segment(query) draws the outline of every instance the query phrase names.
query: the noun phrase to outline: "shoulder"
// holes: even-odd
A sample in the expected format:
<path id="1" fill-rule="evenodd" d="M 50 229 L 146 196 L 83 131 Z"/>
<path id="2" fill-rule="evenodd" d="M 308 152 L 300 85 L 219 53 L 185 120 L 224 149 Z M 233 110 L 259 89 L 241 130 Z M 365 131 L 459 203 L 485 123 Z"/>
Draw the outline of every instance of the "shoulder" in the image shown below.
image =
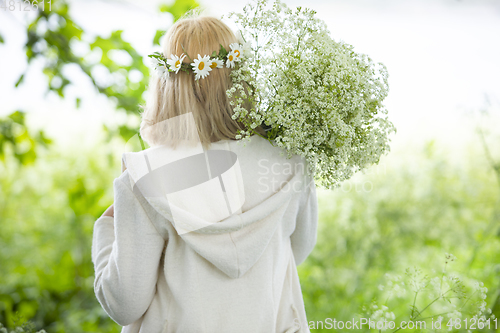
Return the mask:
<path id="1" fill-rule="evenodd" d="M 272 143 L 262 137 L 256 136 L 251 138 L 251 142 L 248 145 L 248 154 L 251 154 L 253 158 L 257 161 L 258 166 L 262 168 L 266 167 L 269 168 L 273 168 L 274 173 L 282 171 L 286 173 L 290 174 L 290 169 L 293 169 L 293 174 L 302 172 L 306 170 L 306 161 L 304 157 L 296 154 L 290 154 L 287 150 L 276 145 L 274 141 Z M 243 147 L 242 152 L 246 151 Z"/>
<path id="2" fill-rule="evenodd" d="M 265 139 L 257 135 L 253 135 L 249 140 L 231 140 L 230 145 L 234 150 L 240 153 L 245 154 L 253 155 L 256 157 L 261 157 L 265 156 L 277 161 L 300 162 L 304 160 L 301 156 L 293 154 L 289 157 L 286 150 L 276 145 L 273 139 L 272 143 Z"/>

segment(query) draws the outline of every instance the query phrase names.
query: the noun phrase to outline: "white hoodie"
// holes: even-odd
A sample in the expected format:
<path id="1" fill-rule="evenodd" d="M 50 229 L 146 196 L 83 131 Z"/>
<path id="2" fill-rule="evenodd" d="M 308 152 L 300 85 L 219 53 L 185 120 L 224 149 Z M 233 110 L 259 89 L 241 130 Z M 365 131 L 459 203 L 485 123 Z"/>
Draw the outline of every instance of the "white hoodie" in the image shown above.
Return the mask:
<path id="1" fill-rule="evenodd" d="M 227 199 L 224 203 L 233 214 L 218 219 L 219 214 L 205 211 L 206 215 L 188 212 L 180 201 L 195 197 L 188 192 L 176 199 L 176 214 L 171 200 L 141 192 L 138 180 L 144 173 L 138 163 L 148 154 L 147 166 L 150 173 L 161 158 L 161 163 L 195 155 L 180 149 L 161 148 L 123 155 L 128 169 L 114 181 L 114 217 L 101 217 L 95 222 L 91 257 L 95 266 L 95 292 L 98 300 L 108 315 L 128 333 L 272 333 L 309 332 L 296 266 L 305 260 L 316 244 L 317 216 L 316 187 L 304 168 L 304 160 L 297 156 L 288 159 L 280 154 L 281 150 L 256 135 L 244 147 L 241 141 L 224 140 L 211 144 L 209 151 L 229 151 L 238 160 L 230 162 L 236 180 L 241 182 L 236 192 L 230 190 L 231 179 L 220 175 L 222 171 L 213 170 L 208 179 L 219 180 Z M 179 212 L 183 213 L 185 221 L 198 221 L 192 231 L 187 231 L 179 218 Z M 202 200 L 214 200 L 217 196 L 212 187 L 212 195 L 204 196 Z M 215 210 L 217 205 L 208 203 Z"/>

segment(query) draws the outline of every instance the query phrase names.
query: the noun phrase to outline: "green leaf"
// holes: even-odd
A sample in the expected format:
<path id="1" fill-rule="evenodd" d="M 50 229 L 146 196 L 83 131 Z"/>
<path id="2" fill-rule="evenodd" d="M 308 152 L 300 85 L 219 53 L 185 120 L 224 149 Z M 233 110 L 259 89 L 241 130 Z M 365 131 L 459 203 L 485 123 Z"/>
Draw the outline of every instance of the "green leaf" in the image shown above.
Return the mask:
<path id="1" fill-rule="evenodd" d="M 155 52 L 153 53 L 148 55 L 148 57 L 160 60 L 164 59 L 163 58 L 163 57 L 159 52 Z"/>
<path id="2" fill-rule="evenodd" d="M 153 41 L 153 45 L 160 45 L 160 41 L 161 37 L 165 34 L 165 31 L 163 30 L 157 30 L 154 37 Z"/>
<path id="3" fill-rule="evenodd" d="M 186 12 L 199 6 L 199 3 L 195 0 L 176 0 L 173 5 L 166 5 L 164 4 L 160 5 L 159 10 L 162 12 L 168 12 L 172 14 L 174 19 L 174 22 L 181 18 Z"/>
<path id="4" fill-rule="evenodd" d="M 227 56 L 228 52 L 221 43 L 220 46 L 219 57 L 222 57 L 223 58 Z"/>
<path id="5" fill-rule="evenodd" d="M 122 138 L 126 141 L 130 140 L 135 134 L 138 134 L 138 129 L 136 128 L 132 128 L 125 125 L 121 125 L 123 126 L 119 126 L 119 133 Z"/>
<path id="6" fill-rule="evenodd" d="M 42 146 L 46 147 L 53 142 L 53 140 L 48 138 L 45 134 L 44 131 L 40 130 L 36 138 L 36 142 L 42 145 Z"/>
<path id="7" fill-rule="evenodd" d="M 16 88 L 23 82 L 24 78 L 24 73 L 23 73 L 16 82 L 15 85 Z"/>
<path id="8" fill-rule="evenodd" d="M 16 111 L 8 116 L 8 118 L 9 118 L 16 123 L 22 125 L 24 125 L 25 121 L 24 122 L 25 117 L 25 113 L 22 111 L 16 110 L 18 111 Z"/>

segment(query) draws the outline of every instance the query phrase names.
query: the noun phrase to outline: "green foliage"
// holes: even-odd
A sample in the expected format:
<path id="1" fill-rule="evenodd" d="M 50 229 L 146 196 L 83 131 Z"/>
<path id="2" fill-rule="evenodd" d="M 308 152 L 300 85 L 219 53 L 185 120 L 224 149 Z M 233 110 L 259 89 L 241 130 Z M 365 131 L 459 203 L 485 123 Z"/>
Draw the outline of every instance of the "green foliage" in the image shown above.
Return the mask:
<path id="1" fill-rule="evenodd" d="M 5 161 L 6 155 L 9 155 L 8 152 L 23 165 L 27 165 L 33 163 L 36 157 L 36 145 L 38 144 L 47 147 L 52 141 L 46 137 L 43 131 L 39 131 L 36 133 L 31 133 L 25 125 L 25 113 L 21 111 L 16 111 L 5 118 L 0 118 L 0 160 Z"/>
<path id="2" fill-rule="evenodd" d="M 375 322 L 387 319 L 393 321 L 392 329 L 395 333 L 401 325 L 412 321 L 414 326 L 439 330 L 447 330 L 451 327 L 458 329 L 474 325 L 479 328 L 483 325 L 491 328 L 495 326 L 494 318 L 491 314 L 491 309 L 486 308 L 487 289 L 482 282 L 473 280 L 466 276 L 460 276 L 456 273 L 450 273 L 447 266 L 458 258 L 446 253 L 443 271 L 430 274 L 425 274 L 423 270 L 416 267 L 407 269 L 403 278 L 399 275 L 393 275 L 386 273 L 386 283 L 379 286 L 379 301 L 373 300 L 370 306 L 363 306 L 361 318 L 369 318 Z M 394 298 L 400 298 L 406 301 L 409 314 L 402 318 L 396 319 L 390 303 L 402 304 L 401 300 L 394 302 Z"/>
<path id="3" fill-rule="evenodd" d="M 69 3 L 63 0 L 53 1 L 50 11 L 36 10 L 37 15 L 26 27 L 27 40 L 25 46 L 28 66 L 15 83 L 16 89 L 23 84 L 26 73 L 30 70 L 32 62 L 36 59 L 43 59 L 43 73 L 47 78 L 47 90 L 55 93 L 62 98 L 66 98 L 64 89 L 73 82 L 63 68 L 70 65 L 76 65 L 91 81 L 98 92 L 115 101 L 117 109 L 126 112 L 129 116 L 139 118 L 139 105 L 144 103 L 143 96 L 149 77 L 149 70 L 143 61 L 143 57 L 126 41 L 122 37 L 122 31 L 113 31 L 108 37 L 98 36 L 91 36 L 82 29 L 72 18 Z M 50 141 L 41 132 L 33 138 L 23 123 L 17 122 L 16 133 L 24 133 L 14 139 L 12 131 L 12 121 L 7 118 L 0 118 L 0 159 L 5 160 L 4 146 L 7 141 L 12 145 L 15 157 L 25 164 L 31 163 L 36 157 L 36 143 L 46 144 Z M 198 3 L 193 0 L 177 0 L 172 6 L 162 5 L 162 12 L 171 12 L 173 16 L 178 18 L 184 14 L 186 10 L 197 7 Z M 113 53 L 125 53 L 130 60 L 126 65 L 113 60 Z M 74 43 L 84 44 L 85 48 L 91 51 L 87 54 L 74 54 L 73 49 Z M 123 131 L 121 127 L 129 125 L 119 125 L 120 128 L 109 129 L 114 136 L 138 130 L 130 127 L 128 131 Z M 96 70 L 103 67 L 107 70 L 107 80 L 98 79 L 95 74 Z M 100 53 L 99 61 L 91 62 L 90 55 L 96 52 Z M 157 43 L 164 31 L 158 31 L 152 42 Z M 76 109 L 80 107 L 82 99 L 76 95 L 75 100 Z M 0 33 L 0 43 L 4 43 L 4 38 Z M 28 150 L 25 143 L 32 144 Z M 126 140 L 130 137 L 122 137 Z"/>
<path id="4" fill-rule="evenodd" d="M 420 266 L 431 276 L 439 276 L 442 269 L 442 253 L 447 252 L 457 253 L 458 260 L 449 268 L 460 276 L 468 288 L 473 281 L 482 281 L 489 290 L 487 302 L 492 305 L 499 290 L 498 265 L 495 260 L 500 248 L 498 220 L 494 220 L 500 197 L 492 169 L 476 155 L 471 155 L 460 165 L 453 163 L 438 149 L 429 144 L 422 152 L 413 151 L 412 159 L 397 158 L 399 164 L 384 161 L 369 174 L 361 175 L 334 192 L 319 191 L 320 219 L 317 246 L 305 263 L 298 267 L 309 322 L 327 319 L 348 320 L 362 313 L 362 307 L 374 299 L 390 308 L 398 320 L 407 320 L 412 314 L 412 297 L 394 297 L 388 300 L 380 286 L 387 286 L 387 276 L 403 275 L 408 267 Z M 92 150 L 70 152 L 54 149 L 43 151 L 32 167 L 17 168 L 14 163 L 6 163 L 0 171 L 0 261 L 5 264 L 0 265 L 0 321 L 12 326 L 16 312 L 31 320 L 37 328 L 53 332 L 119 332 L 119 327 L 103 312 L 93 293 L 93 267 L 90 259 L 93 222 L 112 201 L 111 183 L 119 168 L 118 161 L 109 158 L 108 153 L 121 147 L 103 146 Z M 415 310 L 421 312 L 426 303 L 417 303 Z M 436 313 L 434 308 L 428 308 L 429 316 Z"/>
<path id="5" fill-rule="evenodd" d="M 69 8 L 67 3 L 63 1 L 58 1 L 53 4 L 51 11 L 37 11 L 37 17 L 28 25 L 27 32 L 26 52 L 28 64 L 38 57 L 42 57 L 47 60 L 44 65 L 43 72 L 48 77 L 48 89 L 56 92 L 59 96 L 64 97 L 64 88 L 71 82 L 63 73 L 62 68 L 67 64 L 74 63 L 79 64 L 83 62 L 82 58 L 75 55 L 72 51 L 70 45 L 71 39 L 82 40 L 83 30 L 69 17 Z M 50 20 L 56 24 L 46 29 L 39 28 L 39 26 L 48 22 Z M 18 86 L 22 81 L 22 75 L 17 84 Z"/>
<path id="6" fill-rule="evenodd" d="M 139 105 L 143 103 L 142 95 L 145 89 L 149 75 L 148 67 L 143 63 L 143 57 L 127 42 L 121 38 L 122 31 L 113 31 L 108 38 L 97 37 L 94 42 L 90 44 L 90 50 L 100 49 L 101 53 L 101 58 L 99 62 L 91 66 L 103 65 L 115 78 L 114 84 L 101 84 L 93 81 L 100 92 L 117 101 L 117 107 L 133 113 L 137 112 Z M 121 65 L 111 59 L 110 55 L 112 51 L 126 52 L 131 57 L 131 62 L 126 65 Z M 139 82 L 131 81 L 131 73 L 134 71 L 139 72 L 142 78 Z"/>
<path id="7" fill-rule="evenodd" d="M 199 7 L 199 3 L 195 0 L 175 0 L 174 4 L 169 5 L 163 4 L 158 7 L 161 12 L 166 12 L 171 13 L 175 22 L 181 18 L 185 14 L 189 11 Z M 161 37 L 167 32 L 163 30 L 157 30 L 155 36 L 153 40 L 153 45 L 159 45 Z"/>
<path id="8" fill-rule="evenodd" d="M 43 151 L 32 166 L 20 168 L 11 160 L 0 166 L 0 244 L 0 312 L 0 321 L 12 328 L 16 312 L 32 321 L 38 329 L 43 328 L 50 332 L 119 332 L 119 326 L 112 322 L 99 305 L 93 291 L 94 272 L 91 260 L 91 250 L 93 222 L 112 202 L 112 182 L 115 175 L 109 170 L 119 170 L 118 162 L 108 158 L 108 150 L 74 151 L 60 151 L 54 147 L 48 151 Z"/>
<path id="9" fill-rule="evenodd" d="M 165 34 L 166 31 L 162 30 L 157 30 L 153 39 L 153 44 L 156 45 L 160 45 L 160 41 L 161 37 Z"/>
<path id="10" fill-rule="evenodd" d="M 175 1 L 172 5 L 168 5 L 166 4 L 160 5 L 159 10 L 162 12 L 168 12 L 172 14 L 174 19 L 174 22 L 181 18 L 185 13 L 199 6 L 199 3 L 195 0 L 175 0 Z"/>
<path id="11" fill-rule="evenodd" d="M 69 4 L 64 1 L 58 1 L 53 4 L 51 11 L 38 11 L 37 16 L 29 25 L 27 31 L 28 38 L 25 46 L 27 58 L 29 65 L 34 59 L 41 58 L 45 59 L 43 72 L 48 79 L 48 90 L 56 92 L 60 97 L 65 97 L 64 88 L 72 82 L 63 69 L 66 65 L 77 65 L 90 79 L 99 92 L 116 101 L 117 108 L 133 114 L 137 112 L 139 104 L 143 103 L 142 95 L 145 89 L 149 75 L 148 67 L 143 63 L 143 57 L 127 42 L 121 37 L 122 31 L 113 31 L 108 37 L 96 36 L 90 44 L 84 41 L 93 39 L 83 29 L 74 22 L 70 15 Z M 86 44 L 92 52 L 100 52 L 100 59 L 96 62 L 89 62 L 89 54 L 81 55 L 74 54 L 72 46 L 73 43 Z M 130 59 L 129 63 L 123 64 L 112 59 L 112 52 L 125 52 Z M 109 73 L 108 80 L 97 80 L 93 71 L 103 65 Z M 40 28 L 48 21 L 52 23 L 47 29 Z M 141 80 L 131 80 L 131 75 L 139 76 Z M 22 82 L 24 76 L 21 76 L 17 86 Z"/>
<path id="12" fill-rule="evenodd" d="M 500 284 L 497 256 L 500 250 L 498 210 L 500 197 L 494 173 L 482 155 L 470 152 L 460 164 L 453 162 L 430 142 L 421 152 L 414 151 L 405 161 L 400 154 L 391 161 L 382 160 L 381 164 L 370 169 L 368 175 L 360 175 L 334 192 L 322 192 L 319 198 L 320 219 L 317 245 L 310 257 L 298 268 L 309 321 L 314 321 L 335 318 L 339 320 L 349 320 L 362 312 L 362 307 L 375 299 L 388 306 L 399 320 L 407 320 L 410 315 L 410 298 L 396 298 L 385 304 L 386 299 L 378 286 L 385 285 L 386 275 L 403 275 L 408 267 L 420 267 L 433 276 L 442 271 L 442 256 L 444 252 L 454 253 L 459 259 L 451 268 L 466 281 L 482 281 L 489 290 L 488 303 L 497 318 L 500 312 L 493 308 Z"/>
<path id="13" fill-rule="evenodd" d="M 482 280 L 489 290 L 487 300 L 496 316 L 500 316 L 500 282 L 498 271 L 500 201 L 499 188 L 492 170 L 480 157 L 472 153 L 459 164 L 451 162 L 430 143 L 422 152 L 413 152 L 412 158 L 400 163 L 383 163 L 371 169 L 374 173 L 353 179 L 334 192 L 321 192 L 319 198 L 321 211 L 317 246 L 306 262 L 298 267 L 308 317 L 311 321 L 329 318 L 347 320 L 362 312 L 362 307 L 374 299 L 383 304 L 387 301 L 379 287 L 385 283 L 386 275 L 401 275 L 408 267 L 419 266 L 434 274 L 440 271 L 442 252 L 452 252 L 460 259 L 452 267 L 465 281 Z M 26 127 L 24 112 L 17 111 L 0 120 L 0 216 L 0 322 L 10 328 L 19 327 L 19 316 L 34 324 L 21 324 L 21 329 L 28 332 L 44 329 L 51 333 L 66 332 L 119 332 L 121 328 L 109 318 L 96 300 L 93 288 L 94 274 L 91 259 L 92 230 L 95 219 L 113 202 L 112 182 L 120 166 L 111 153 L 120 149 L 109 143 L 88 151 L 78 149 L 63 151 L 48 140 L 42 132 L 35 133 Z M 117 108 L 135 118 L 149 73 L 140 56 L 122 37 L 121 31 L 114 31 L 108 36 L 89 36 L 72 20 L 68 3 L 56 0 L 51 11 L 39 12 L 26 29 L 27 34 L 26 53 L 29 62 L 42 57 L 49 90 L 65 98 L 65 88 L 72 82 L 63 69 L 66 65 L 77 65 L 90 79 L 98 91 L 116 102 Z M 422 312 L 421 303 L 414 306 L 406 298 L 393 298 L 388 304 L 398 319 L 408 318 L 417 311 Z M 177 0 L 173 5 L 160 7 L 162 11 L 170 11 L 176 21 L 188 9 L 198 6 L 194 0 Z M 98 61 L 91 64 L 89 54 L 78 55 L 73 52 L 72 43 L 87 43 L 89 50 L 100 54 Z M 129 139 L 138 129 L 119 124 L 109 135 Z M 108 71 L 111 81 L 101 82 L 94 75 L 94 70 L 102 66 Z M 113 52 L 125 52 L 130 60 L 127 64 L 114 61 Z M 53 24 L 45 31 L 42 22 L 50 19 Z M 14 85 L 22 86 L 24 73 Z M 153 42 L 157 43 L 163 31 L 156 34 Z M 131 79 L 137 72 L 141 75 L 139 81 Z M 49 148 L 37 150 L 39 145 Z M 5 41 L 0 33 L 0 44 Z"/>
<path id="14" fill-rule="evenodd" d="M 26 321 L 19 325 L 17 322 L 19 321 L 15 319 L 15 326 L 14 330 L 10 331 L 0 322 L 0 333 L 46 333 L 46 331 L 45 330 L 41 330 L 37 332 L 34 331 L 34 325 L 31 321 Z"/>
<path id="15" fill-rule="evenodd" d="M 26 127 L 24 112 L 17 111 L 0 120 L 0 186 L 0 269 L 0 322 L 20 332 L 31 332 L 34 327 L 52 332 L 120 332 L 120 327 L 109 318 L 96 300 L 93 289 L 94 273 L 91 258 L 92 231 L 94 221 L 112 202 L 112 181 L 117 175 L 109 170 L 119 170 L 110 151 L 111 144 L 84 153 L 81 147 L 72 151 L 61 151 L 46 138 L 43 131 L 34 133 Z M 47 91 L 66 99 L 65 89 L 72 83 L 64 67 L 76 65 L 90 79 L 97 91 L 116 102 L 117 109 L 137 119 L 139 105 L 143 103 L 142 96 L 150 73 L 143 62 L 143 58 L 122 36 L 122 31 L 114 31 L 108 37 L 88 35 L 71 17 L 69 2 L 53 1 L 51 11 L 37 11 L 36 16 L 26 27 L 27 41 L 25 47 L 28 66 L 15 84 L 16 88 L 21 86 L 35 58 L 43 60 L 43 73 L 47 78 Z M 108 131 L 111 143 L 116 135 L 128 140 L 138 129 L 128 126 L 128 122 Z M 75 54 L 73 43 L 85 44 L 89 54 Z M 126 63 L 116 61 L 112 53 L 123 53 L 131 60 Z M 99 80 L 94 70 L 106 68 L 108 79 Z M 184 1 L 180 0 L 171 8 L 180 16 Z M 20 328 L 17 320 L 19 316 L 31 321 Z M 93 52 L 100 54 L 97 61 L 91 62 Z M 76 109 L 80 106 L 81 97 L 75 96 Z M 39 150 L 37 146 L 47 146 L 49 150 Z M 122 140 L 116 149 L 122 149 Z M 0 34 L 0 43 L 5 42 Z M 190 7 L 195 3 L 188 0 Z"/>

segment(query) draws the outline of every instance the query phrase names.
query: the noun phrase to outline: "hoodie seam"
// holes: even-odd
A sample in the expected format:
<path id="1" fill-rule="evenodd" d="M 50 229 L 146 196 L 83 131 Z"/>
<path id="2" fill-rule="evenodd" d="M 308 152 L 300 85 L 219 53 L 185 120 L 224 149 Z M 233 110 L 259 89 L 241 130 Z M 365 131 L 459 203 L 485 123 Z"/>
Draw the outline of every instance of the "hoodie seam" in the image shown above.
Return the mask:
<path id="1" fill-rule="evenodd" d="M 230 227 L 222 229 L 212 230 L 207 230 L 202 233 L 213 234 L 221 234 L 227 232 L 233 232 L 241 230 L 243 227 L 241 223 L 237 230 L 235 227 Z M 150 203 L 151 206 L 156 210 L 161 213 L 166 214 L 162 216 L 170 222 L 171 222 L 165 215 L 170 216 L 170 214 L 164 209 L 160 206 L 154 203 Z M 158 229 L 155 228 L 159 234 Z"/>
<path id="2" fill-rule="evenodd" d="M 240 272 L 239 257 L 237 247 L 233 239 L 232 234 L 230 231 L 229 236 L 234 246 L 236 254 L 237 270 L 237 276 L 240 277 Z"/>

